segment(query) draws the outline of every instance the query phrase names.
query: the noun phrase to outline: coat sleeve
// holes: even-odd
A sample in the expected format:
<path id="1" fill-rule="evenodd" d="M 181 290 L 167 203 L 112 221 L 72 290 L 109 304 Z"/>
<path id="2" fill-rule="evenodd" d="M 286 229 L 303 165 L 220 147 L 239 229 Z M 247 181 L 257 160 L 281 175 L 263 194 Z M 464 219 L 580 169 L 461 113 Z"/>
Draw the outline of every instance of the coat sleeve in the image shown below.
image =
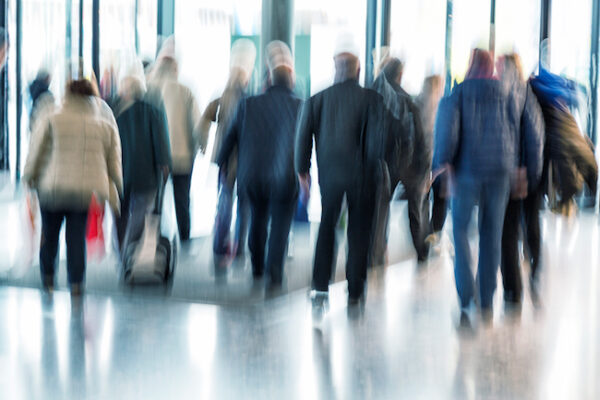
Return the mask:
<path id="1" fill-rule="evenodd" d="M 297 173 L 302 174 L 308 173 L 310 169 L 310 162 L 312 154 L 312 148 L 314 128 L 313 118 L 314 119 L 312 107 L 313 103 L 313 99 L 311 98 L 304 103 L 300 116 L 298 120 L 296 129 L 295 162 L 295 168 Z"/>
<path id="2" fill-rule="evenodd" d="M 114 184 L 117 190 L 120 195 L 123 191 L 122 159 L 121 143 L 118 131 L 114 126 L 110 125 L 110 142 L 107 154 L 107 164 L 108 176 L 111 183 Z"/>
<path id="3" fill-rule="evenodd" d="M 164 108 L 152 107 L 153 120 L 152 129 L 152 137 L 157 165 L 158 166 L 167 166 L 172 171 L 172 163 L 170 145 L 168 133 L 168 125 Z"/>
<path id="4" fill-rule="evenodd" d="M 204 154 L 208 143 L 210 128 L 212 122 L 216 122 L 217 118 L 217 112 L 219 107 L 220 99 L 221 98 L 214 100 L 207 106 L 200 119 L 198 130 L 199 138 L 198 137 L 199 142 L 198 143 L 200 151 Z"/>
<path id="5" fill-rule="evenodd" d="M 245 107 L 246 103 L 243 99 L 239 104 L 235 113 L 235 115 L 226 131 L 225 135 L 216 159 L 216 163 L 221 167 L 226 165 L 232 152 L 238 143 L 239 135 L 245 115 Z"/>
<path id="6" fill-rule="evenodd" d="M 32 134 L 30 147 L 25 164 L 23 175 L 23 181 L 32 187 L 34 187 L 39 176 L 39 170 L 41 161 L 50 149 L 48 145 L 51 135 L 52 126 L 49 120 L 44 121 L 46 122 L 36 124 L 36 129 Z"/>
<path id="7" fill-rule="evenodd" d="M 521 130 L 524 159 L 527 170 L 528 180 L 530 189 L 536 188 L 539 183 L 542 171 L 543 163 L 545 129 L 542 111 L 537 99 L 530 86 L 531 85 L 527 85 L 527 91 L 525 103 L 521 120 Z"/>
<path id="8" fill-rule="evenodd" d="M 434 145 L 433 168 L 435 170 L 446 164 L 453 164 L 455 158 L 458 151 L 460 130 L 460 111 L 459 107 L 460 95 L 456 90 L 453 94 L 442 99 L 439 105 L 434 130 Z"/>

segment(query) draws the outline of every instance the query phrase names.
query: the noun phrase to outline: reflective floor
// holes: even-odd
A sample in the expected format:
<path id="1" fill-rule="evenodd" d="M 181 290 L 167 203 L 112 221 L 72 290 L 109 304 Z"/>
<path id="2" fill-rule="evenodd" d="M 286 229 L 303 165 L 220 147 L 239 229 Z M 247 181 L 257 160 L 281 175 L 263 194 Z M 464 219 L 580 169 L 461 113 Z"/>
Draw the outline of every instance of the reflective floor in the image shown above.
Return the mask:
<path id="1" fill-rule="evenodd" d="M 595 399 L 600 397 L 600 331 L 598 323 L 600 301 L 599 228 L 597 216 L 585 214 L 570 222 L 548 214 L 544 221 L 546 263 L 542 283 L 543 309 L 533 310 L 527 293 L 521 317 L 504 313 L 498 290 L 493 328 L 479 326 L 471 333 L 456 329 L 458 316 L 449 245 L 425 267 L 417 267 L 413 258 L 370 273 L 367 303 L 363 309 L 347 309 L 345 283 L 333 285 L 329 310 L 322 322 L 314 322 L 305 289 L 269 300 L 234 306 L 196 304 L 153 296 L 137 297 L 116 293 L 109 295 L 88 293 L 82 302 L 72 302 L 67 292 L 59 291 L 50 299 L 35 289 L 0 287 L 0 399 L 165 399 L 199 398 L 206 399 Z"/>

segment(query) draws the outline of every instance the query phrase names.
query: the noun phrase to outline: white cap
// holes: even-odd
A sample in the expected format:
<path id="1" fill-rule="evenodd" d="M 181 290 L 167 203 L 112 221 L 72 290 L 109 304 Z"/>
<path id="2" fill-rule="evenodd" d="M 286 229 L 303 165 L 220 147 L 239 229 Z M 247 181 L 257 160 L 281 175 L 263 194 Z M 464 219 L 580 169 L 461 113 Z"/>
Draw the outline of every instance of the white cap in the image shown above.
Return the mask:
<path id="1" fill-rule="evenodd" d="M 292 71 L 294 70 L 294 63 L 292 55 L 290 50 L 287 44 L 279 40 L 275 40 L 268 44 L 265 50 L 265 54 L 268 67 L 271 71 L 277 68 L 282 66 L 286 67 Z"/>
<path id="2" fill-rule="evenodd" d="M 334 53 L 334 57 L 344 53 L 348 53 L 360 59 L 360 52 L 356 41 L 354 35 L 351 31 L 341 31 L 336 40 L 335 48 Z"/>
<path id="3" fill-rule="evenodd" d="M 232 46 L 231 50 L 230 59 L 230 69 L 235 68 L 239 68 L 245 71 L 249 75 L 251 75 L 253 70 L 256 57 L 256 49 L 254 43 L 248 39 L 243 38 L 235 41 Z"/>

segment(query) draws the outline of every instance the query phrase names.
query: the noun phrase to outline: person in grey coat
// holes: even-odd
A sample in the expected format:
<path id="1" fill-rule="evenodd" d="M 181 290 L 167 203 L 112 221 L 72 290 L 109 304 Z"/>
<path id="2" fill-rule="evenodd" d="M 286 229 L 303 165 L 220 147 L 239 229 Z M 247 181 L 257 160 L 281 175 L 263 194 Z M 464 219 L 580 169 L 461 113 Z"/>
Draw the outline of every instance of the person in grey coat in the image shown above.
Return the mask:
<path id="1" fill-rule="evenodd" d="M 447 101 L 440 105 L 435 135 L 435 147 L 433 165 L 434 170 L 445 169 L 455 171 L 455 195 L 452 200 L 452 209 L 455 249 L 455 276 L 461 311 L 461 325 L 470 325 L 469 309 L 475 297 L 475 280 L 472 272 L 468 230 L 474 207 L 478 204 L 479 244 L 478 281 L 479 285 L 479 304 L 484 322 L 491 322 L 493 296 L 495 291 L 497 271 L 501 256 L 501 241 L 504 216 L 511 188 L 511 176 L 519 166 L 520 142 L 524 146 L 525 162 L 529 182 L 535 185 L 539 181 L 542 165 L 542 151 L 541 138 L 534 130 L 522 128 L 522 119 L 526 125 L 534 125 L 541 115 L 526 104 L 524 109 L 517 106 L 516 99 L 493 74 L 494 64 L 491 53 L 476 48 L 472 53 L 470 66 L 464 82 L 456 87 Z"/>

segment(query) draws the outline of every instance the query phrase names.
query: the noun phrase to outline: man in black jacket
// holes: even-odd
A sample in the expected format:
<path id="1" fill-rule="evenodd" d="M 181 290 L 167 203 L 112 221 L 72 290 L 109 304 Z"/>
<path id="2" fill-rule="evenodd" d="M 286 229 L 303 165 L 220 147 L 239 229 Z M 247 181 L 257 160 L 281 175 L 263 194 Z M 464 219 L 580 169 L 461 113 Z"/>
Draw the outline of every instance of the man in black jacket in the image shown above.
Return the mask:
<path id="1" fill-rule="evenodd" d="M 123 178 L 123 198 L 121 202 L 121 215 L 116 222 L 116 228 L 120 249 L 128 242 L 141 234 L 145 214 L 154 204 L 160 182 L 166 180 L 172 165 L 166 117 L 164 111 L 144 100 L 145 88 L 141 78 L 133 76 L 128 76 L 121 81 L 120 105 L 116 120 L 119 130 L 122 148 Z"/>
<path id="2" fill-rule="evenodd" d="M 313 137 L 315 141 L 321 194 L 322 213 L 315 253 L 312 285 L 314 310 L 321 308 L 327 299 L 328 286 L 335 263 L 335 228 L 339 218 L 344 195 L 348 205 L 348 252 L 346 268 L 346 275 L 348 282 L 349 304 L 355 304 L 363 298 L 369 254 L 374 208 L 374 169 L 370 160 L 367 142 L 370 133 L 379 131 L 375 126 L 381 121 L 378 113 L 380 109 L 379 96 L 376 92 L 361 87 L 358 82 L 360 67 L 357 52 L 350 50 L 339 50 L 334 58 L 336 73 L 334 85 L 310 98 L 304 105 L 297 131 L 295 164 L 302 184 L 307 186 Z"/>
<path id="3" fill-rule="evenodd" d="M 272 86 L 262 95 L 250 97 L 240 102 L 231 126 L 224 139 L 216 161 L 220 166 L 226 163 L 236 144 L 238 149 L 238 164 L 237 173 L 238 189 L 244 193 L 250 204 L 251 216 L 249 242 L 254 278 L 262 277 L 265 268 L 270 275 L 270 285 L 278 286 L 282 285 L 284 259 L 288 236 L 295 208 L 298 190 L 298 185 L 294 167 L 294 138 L 297 115 L 302 101 L 293 94 L 294 80 L 293 60 L 290 50 L 284 42 L 274 41 L 267 46 L 266 51 Z M 269 219 L 271 223 L 267 255 L 265 260 L 265 248 Z"/>

